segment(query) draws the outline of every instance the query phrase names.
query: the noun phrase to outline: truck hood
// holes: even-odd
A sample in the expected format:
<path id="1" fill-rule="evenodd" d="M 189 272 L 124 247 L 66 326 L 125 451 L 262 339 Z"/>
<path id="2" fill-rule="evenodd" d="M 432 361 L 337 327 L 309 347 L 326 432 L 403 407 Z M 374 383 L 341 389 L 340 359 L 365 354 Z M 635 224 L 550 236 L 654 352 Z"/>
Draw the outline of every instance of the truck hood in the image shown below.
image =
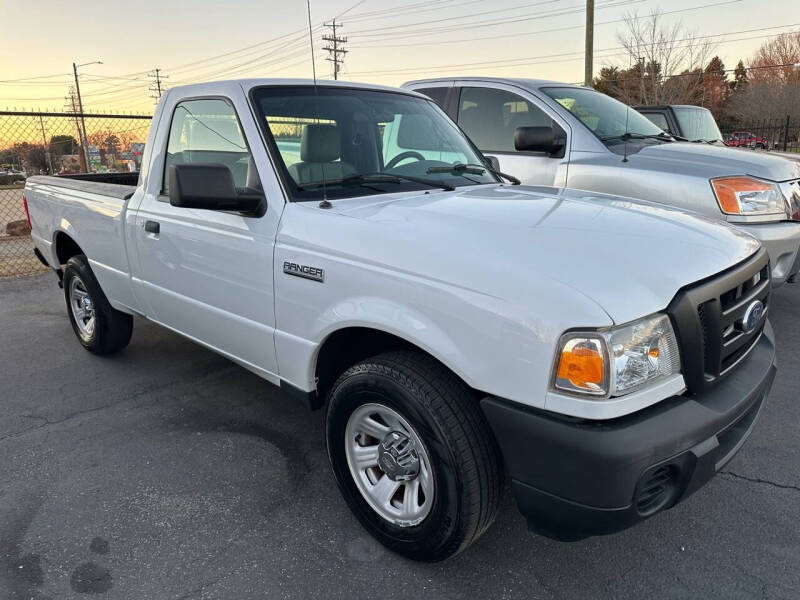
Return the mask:
<path id="1" fill-rule="evenodd" d="M 632 162 L 649 161 L 658 161 L 664 171 L 664 163 L 671 163 L 675 167 L 670 171 L 696 174 L 707 178 L 731 175 L 749 175 L 777 182 L 781 182 L 800 178 L 800 162 L 789 160 L 783 157 L 750 150 L 709 145 L 704 143 L 674 142 L 644 146 L 636 155 L 630 157 Z"/>
<path id="2" fill-rule="evenodd" d="M 565 285 L 597 303 L 615 323 L 627 322 L 664 309 L 680 288 L 727 269 L 755 253 L 760 243 L 748 234 L 727 224 L 659 205 L 600 194 L 560 188 L 492 185 L 459 188 L 456 192 L 434 191 L 425 194 L 380 196 L 335 201 L 333 210 L 341 216 L 372 222 L 365 248 L 372 248 L 365 259 L 394 268 L 523 304 L 548 285 L 563 291 Z"/>

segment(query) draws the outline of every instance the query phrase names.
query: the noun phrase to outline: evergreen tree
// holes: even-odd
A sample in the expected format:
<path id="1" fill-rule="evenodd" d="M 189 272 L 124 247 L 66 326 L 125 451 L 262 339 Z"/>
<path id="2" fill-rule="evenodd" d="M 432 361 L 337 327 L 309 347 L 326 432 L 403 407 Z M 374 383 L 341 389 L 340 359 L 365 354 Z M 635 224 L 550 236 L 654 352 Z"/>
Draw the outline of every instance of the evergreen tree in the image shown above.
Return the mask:
<path id="1" fill-rule="evenodd" d="M 744 65 L 742 60 L 740 60 L 737 65 L 734 72 L 734 83 L 733 83 L 735 91 L 743 91 L 747 87 L 748 81 L 748 75 L 747 70 Z"/>

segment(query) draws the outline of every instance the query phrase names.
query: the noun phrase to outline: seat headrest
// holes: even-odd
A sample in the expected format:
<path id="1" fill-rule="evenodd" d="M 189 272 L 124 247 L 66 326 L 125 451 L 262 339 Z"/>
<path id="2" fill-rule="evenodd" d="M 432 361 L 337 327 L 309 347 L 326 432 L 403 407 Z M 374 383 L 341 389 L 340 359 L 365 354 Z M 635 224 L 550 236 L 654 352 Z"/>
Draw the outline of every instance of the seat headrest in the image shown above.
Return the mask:
<path id="1" fill-rule="evenodd" d="M 303 162 L 321 163 L 332 162 L 338 159 L 341 153 L 341 142 L 340 133 L 338 127 L 334 125 L 320 124 L 308 124 L 303 126 L 303 131 L 301 140 L 300 157 Z"/>
<path id="2" fill-rule="evenodd" d="M 416 150 L 442 150 L 442 144 L 440 136 L 433 125 L 431 118 L 428 115 L 411 113 L 403 115 L 400 119 L 398 131 L 397 145 L 401 148 L 412 148 Z"/>

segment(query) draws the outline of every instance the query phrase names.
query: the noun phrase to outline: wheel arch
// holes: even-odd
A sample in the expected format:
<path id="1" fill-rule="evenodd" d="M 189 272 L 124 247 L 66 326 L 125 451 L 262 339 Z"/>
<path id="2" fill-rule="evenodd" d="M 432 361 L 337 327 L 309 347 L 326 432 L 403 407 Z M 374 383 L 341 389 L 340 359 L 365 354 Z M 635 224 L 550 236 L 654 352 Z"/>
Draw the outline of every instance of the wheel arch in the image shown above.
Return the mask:
<path id="1" fill-rule="evenodd" d="M 79 254 L 86 254 L 77 242 L 73 233 L 60 229 L 55 231 L 53 238 L 53 257 L 58 265 L 64 265 L 72 257 Z"/>
<path id="2" fill-rule="evenodd" d="M 441 364 L 472 388 L 468 380 L 458 368 L 423 344 L 382 328 L 374 326 L 358 325 L 356 326 L 344 326 L 329 332 L 319 345 L 312 359 L 313 372 L 317 387 L 318 407 L 323 404 L 330 388 L 341 374 L 351 366 L 367 358 L 390 351 L 403 349 L 416 351 Z"/>

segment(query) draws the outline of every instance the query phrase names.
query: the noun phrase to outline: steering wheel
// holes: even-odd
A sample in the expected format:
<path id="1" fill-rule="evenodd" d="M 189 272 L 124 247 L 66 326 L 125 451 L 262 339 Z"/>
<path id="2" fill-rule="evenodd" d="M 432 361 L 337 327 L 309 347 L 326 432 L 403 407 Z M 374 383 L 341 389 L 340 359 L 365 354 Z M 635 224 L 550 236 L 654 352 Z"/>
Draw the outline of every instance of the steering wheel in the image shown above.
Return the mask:
<path id="1" fill-rule="evenodd" d="M 393 158 L 385 165 L 385 169 L 389 169 L 393 168 L 402 161 L 408 158 L 413 158 L 419 161 L 426 161 L 425 157 L 418 152 L 414 151 L 406 151 L 399 154 Z"/>

